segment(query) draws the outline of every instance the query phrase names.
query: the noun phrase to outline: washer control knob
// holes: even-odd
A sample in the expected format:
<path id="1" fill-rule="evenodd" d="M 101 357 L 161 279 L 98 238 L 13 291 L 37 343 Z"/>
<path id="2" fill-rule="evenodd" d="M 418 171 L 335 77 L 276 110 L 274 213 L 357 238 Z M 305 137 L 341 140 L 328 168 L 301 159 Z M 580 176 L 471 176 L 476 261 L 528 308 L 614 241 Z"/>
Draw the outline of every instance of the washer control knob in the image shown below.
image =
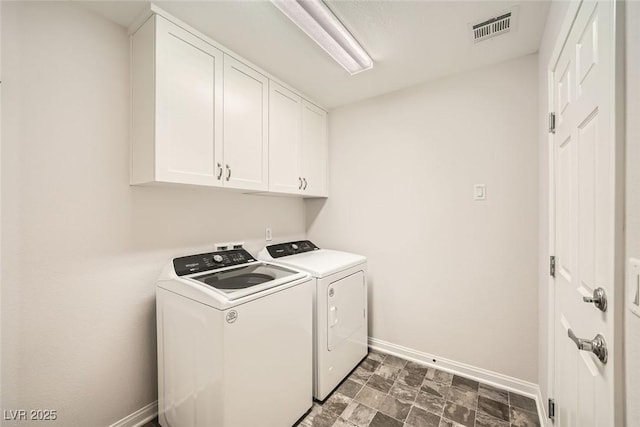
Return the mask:
<path id="1" fill-rule="evenodd" d="M 214 255 L 213 258 L 214 261 L 218 263 L 222 262 L 223 261 L 223 257 L 220 255 Z"/>
<path id="2" fill-rule="evenodd" d="M 299 248 L 300 247 L 296 244 L 292 244 L 291 246 L 293 250 L 298 250 Z"/>

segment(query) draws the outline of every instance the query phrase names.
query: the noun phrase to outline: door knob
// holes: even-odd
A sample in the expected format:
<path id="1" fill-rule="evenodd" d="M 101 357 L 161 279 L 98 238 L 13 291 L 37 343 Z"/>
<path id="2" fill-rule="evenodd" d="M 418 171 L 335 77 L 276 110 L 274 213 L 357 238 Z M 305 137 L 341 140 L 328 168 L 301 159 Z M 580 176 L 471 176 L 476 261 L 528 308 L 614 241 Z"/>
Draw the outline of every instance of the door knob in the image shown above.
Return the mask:
<path id="1" fill-rule="evenodd" d="M 597 308 L 603 312 L 605 312 L 607 308 L 607 301 L 606 294 L 603 288 L 599 287 L 593 291 L 593 297 L 583 297 L 583 301 L 589 303 L 593 303 L 595 306 Z"/>
<path id="2" fill-rule="evenodd" d="M 606 364 L 608 357 L 608 353 L 607 349 L 606 342 L 603 336 L 599 334 L 596 335 L 593 340 L 583 339 L 579 338 L 573 333 L 572 329 L 568 329 L 568 336 L 576 345 L 579 350 L 587 351 L 591 352 L 598 357 L 599 360 L 604 364 Z"/>

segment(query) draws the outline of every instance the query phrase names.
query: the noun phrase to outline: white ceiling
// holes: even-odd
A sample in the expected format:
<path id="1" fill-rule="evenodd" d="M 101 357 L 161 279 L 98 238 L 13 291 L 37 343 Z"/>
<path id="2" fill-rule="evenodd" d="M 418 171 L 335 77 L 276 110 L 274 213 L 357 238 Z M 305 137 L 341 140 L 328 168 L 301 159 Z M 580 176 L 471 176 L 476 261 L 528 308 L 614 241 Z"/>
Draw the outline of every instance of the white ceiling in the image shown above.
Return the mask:
<path id="1" fill-rule="evenodd" d="M 403 88 L 451 74 L 474 69 L 536 52 L 542 35 L 549 5 L 547 1 L 413 1 L 329 0 L 327 4 L 351 32 L 374 60 L 374 68 L 351 77 L 322 50 L 268 1 L 157 1 L 157 5 L 182 20 L 306 94 L 325 107 L 331 108 Z M 494 16 L 514 6 L 518 5 L 518 19 L 512 32 L 476 44 L 472 43 L 469 23 Z M 79 3 L 124 26 L 130 25 L 146 7 L 146 2 L 114 1 L 92 1 Z"/>

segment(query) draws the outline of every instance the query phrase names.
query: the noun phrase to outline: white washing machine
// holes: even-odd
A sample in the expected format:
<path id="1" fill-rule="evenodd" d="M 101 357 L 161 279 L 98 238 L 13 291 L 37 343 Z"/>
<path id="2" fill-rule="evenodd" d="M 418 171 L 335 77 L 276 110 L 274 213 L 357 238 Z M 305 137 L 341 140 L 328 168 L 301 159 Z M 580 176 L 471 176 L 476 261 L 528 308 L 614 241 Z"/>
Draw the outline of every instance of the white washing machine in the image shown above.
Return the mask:
<path id="1" fill-rule="evenodd" d="M 293 425 L 312 405 L 312 284 L 308 274 L 294 269 L 257 261 L 243 249 L 224 251 L 176 258 L 167 266 L 157 284 L 157 319 L 159 395 L 159 422 L 162 427 L 281 427 Z"/>
<path id="2" fill-rule="evenodd" d="M 308 272 L 313 278 L 313 333 L 313 396 L 319 400 L 324 400 L 329 394 L 358 364 L 367 355 L 368 350 L 366 258 L 360 255 L 319 248 L 310 241 L 298 241 L 267 246 L 259 254 L 260 259 Z"/>

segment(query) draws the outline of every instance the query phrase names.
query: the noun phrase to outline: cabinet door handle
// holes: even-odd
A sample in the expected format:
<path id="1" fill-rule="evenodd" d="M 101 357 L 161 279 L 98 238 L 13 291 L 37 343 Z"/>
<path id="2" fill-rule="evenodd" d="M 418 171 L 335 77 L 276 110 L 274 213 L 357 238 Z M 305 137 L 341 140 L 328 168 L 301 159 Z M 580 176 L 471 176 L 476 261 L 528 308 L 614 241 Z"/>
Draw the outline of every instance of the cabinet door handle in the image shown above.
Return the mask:
<path id="1" fill-rule="evenodd" d="M 302 179 L 303 178 L 299 177 L 299 187 L 297 188 L 302 189 L 303 183 Z"/>
<path id="2" fill-rule="evenodd" d="M 307 186 L 307 182 L 306 178 L 303 178 L 304 184 L 303 190 L 306 190 Z"/>
<path id="3" fill-rule="evenodd" d="M 227 169 L 227 172 L 226 181 L 229 181 L 231 177 L 231 169 L 228 164 L 226 165 L 225 165 Z"/>
<path id="4" fill-rule="evenodd" d="M 221 163 L 217 163 L 218 170 L 217 179 L 218 180 L 220 180 L 222 176 L 223 172 L 223 169 Z"/>

